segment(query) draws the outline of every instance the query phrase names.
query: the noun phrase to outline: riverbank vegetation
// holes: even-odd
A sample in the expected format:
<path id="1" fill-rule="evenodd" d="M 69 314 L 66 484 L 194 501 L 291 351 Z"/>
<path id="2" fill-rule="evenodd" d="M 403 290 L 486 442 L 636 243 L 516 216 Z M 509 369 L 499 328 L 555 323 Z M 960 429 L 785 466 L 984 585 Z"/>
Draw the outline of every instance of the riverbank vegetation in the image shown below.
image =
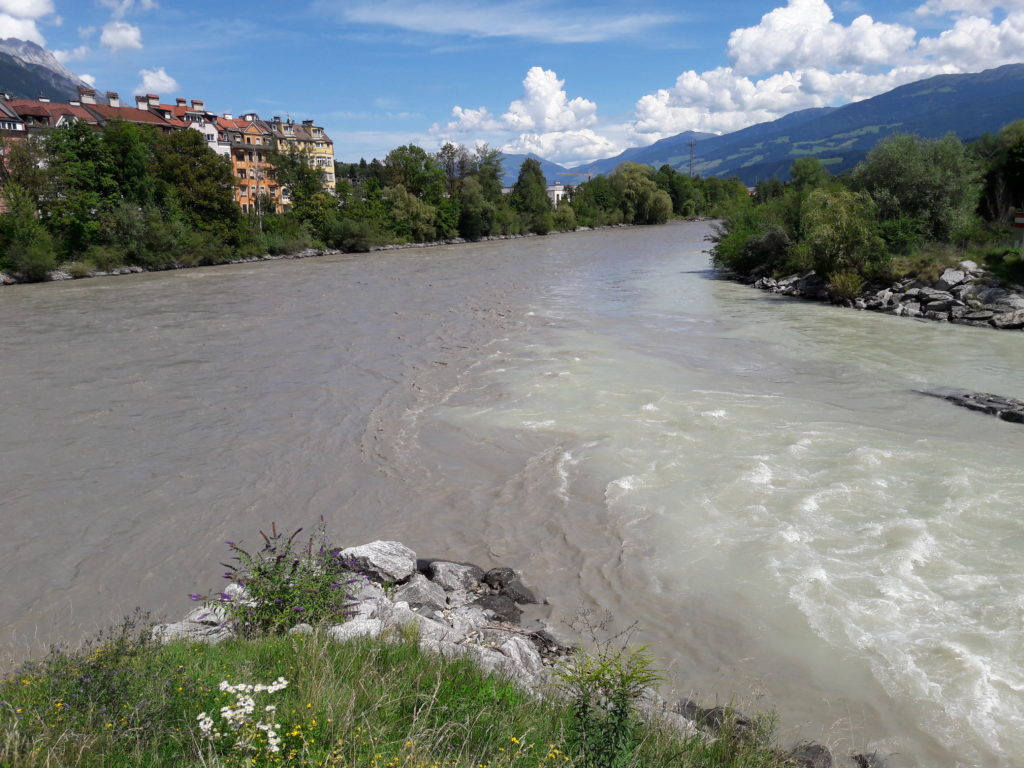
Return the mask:
<path id="1" fill-rule="evenodd" d="M 448 660 L 421 652 L 414 636 L 334 642 L 321 635 L 271 635 L 210 645 L 178 641 L 158 646 L 144 624 L 127 621 L 77 652 L 55 651 L 41 661 L 24 665 L 0 685 L 0 764 L 21 768 L 40 766 L 231 766 L 322 766 L 496 768 L 651 766 L 701 766 L 705 768 L 764 768 L 789 765 L 772 747 L 768 723 L 739 727 L 729 717 L 715 739 L 687 738 L 655 723 L 644 723 L 629 712 L 614 744 L 588 744 L 581 732 L 596 740 L 606 735 L 600 713 L 580 721 L 571 701 L 555 697 L 539 697 L 498 676 L 484 674 L 470 660 Z M 224 712 L 247 708 L 233 688 L 241 684 L 274 687 L 249 693 L 255 706 L 247 715 Z"/>
<path id="2" fill-rule="evenodd" d="M 363 252 L 376 245 L 571 230 L 581 226 L 661 223 L 674 215 L 707 215 L 743 190 L 738 181 L 692 179 L 666 166 L 656 172 L 648 166 L 626 163 L 609 176 L 590 179 L 554 206 L 546 191 L 547 183 L 536 160 L 526 159 L 510 192 L 502 189 L 502 153 L 484 146 L 471 150 L 448 143 L 434 154 L 412 144 L 394 149 L 381 161 L 336 164 L 337 194 L 324 191 L 322 170 L 311 166 L 302 154 L 274 152 L 270 158 L 276 182 L 288 192 L 285 210 L 275 213 L 275 201 L 264 197 L 244 213 L 234 199 L 236 183 L 229 160 L 210 149 L 198 131 L 183 130 L 161 136 L 149 127 L 113 120 L 100 131 L 79 122 L 12 143 L 0 168 L 3 198 L 8 210 L 0 216 L 0 271 L 16 273 L 29 280 L 42 280 L 60 264 L 74 276 L 128 265 L 157 269 L 214 264 L 262 255 L 292 253 L 316 246 Z"/>
<path id="3" fill-rule="evenodd" d="M 747 279 L 813 271 L 827 279 L 834 299 L 850 300 L 870 285 L 882 286 L 907 277 L 933 281 L 947 268 L 971 259 L 1007 281 L 1024 282 L 1018 233 L 1011 226 L 1014 212 L 1024 209 L 1024 121 L 1006 126 L 998 135 L 988 135 L 967 147 L 952 135 L 933 141 L 910 135 L 894 135 L 882 141 L 850 173 L 834 178 L 819 160 L 808 157 L 795 160 L 787 184 L 775 179 L 759 182 L 750 199 L 733 199 L 718 225 L 712 256 L 714 265 Z"/>
<path id="4" fill-rule="evenodd" d="M 549 688 L 529 690 L 499 674 L 483 672 L 470 655 L 453 659 L 422 651 L 414 623 L 378 637 L 334 641 L 326 629 L 342 620 L 335 595 L 351 573 L 316 536 L 302 549 L 274 530 L 260 553 L 251 554 L 233 544 L 230 576 L 249 596 L 235 607 L 229 594 L 208 596 L 205 609 L 244 630 L 215 645 L 162 636 L 142 615 L 133 616 L 76 650 L 52 649 L 44 659 L 24 664 L 0 682 L 0 764 L 20 768 L 43 766 L 102 766 L 110 768 L 201 766 L 342 766 L 374 768 L 618 768 L 633 766 L 724 768 L 780 768 L 796 764 L 774 745 L 770 718 L 744 719 L 725 709 L 704 710 L 709 721 L 684 732 L 638 712 L 645 689 L 659 678 L 647 653 L 610 641 L 560 659 Z M 308 623 L 305 633 L 288 632 L 299 616 Z"/>

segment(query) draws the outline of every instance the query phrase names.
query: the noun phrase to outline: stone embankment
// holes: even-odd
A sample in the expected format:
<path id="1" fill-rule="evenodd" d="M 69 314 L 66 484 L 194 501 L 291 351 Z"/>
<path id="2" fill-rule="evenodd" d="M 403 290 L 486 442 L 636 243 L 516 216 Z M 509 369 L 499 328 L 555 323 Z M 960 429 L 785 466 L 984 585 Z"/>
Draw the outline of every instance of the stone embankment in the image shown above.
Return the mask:
<path id="1" fill-rule="evenodd" d="M 963 261 L 955 268 L 948 268 L 934 283 L 912 278 L 903 279 L 885 288 L 872 288 L 851 301 L 840 302 L 836 300 L 825 279 L 813 272 L 780 278 L 762 277 L 753 282 L 754 287 L 784 295 L 845 304 L 858 309 L 883 312 L 899 316 L 1009 330 L 1024 329 L 1024 286 L 1001 284 L 996 278 L 972 261 Z"/>
<path id="2" fill-rule="evenodd" d="M 445 658 L 468 658 L 486 671 L 498 673 L 539 694 L 555 691 L 555 668 L 570 663 L 574 649 L 556 640 L 540 619 L 522 624 L 523 606 L 539 602 L 514 570 L 505 566 L 486 570 L 471 564 L 435 559 L 419 559 L 414 551 L 399 542 L 377 541 L 342 550 L 339 556 L 359 578 L 352 586 L 353 609 L 349 620 L 325 629 L 326 637 L 338 642 L 359 638 L 385 638 L 415 632 L 422 650 Z M 653 689 L 647 689 L 636 705 L 644 718 L 676 730 L 685 737 L 713 740 L 722 729 L 741 730 L 752 727 L 752 721 L 723 707 L 703 708 L 686 697 L 672 704 Z M 236 635 L 223 610 L 214 604 L 195 609 L 179 622 L 157 625 L 153 633 L 164 642 L 181 639 L 215 644 Z M 837 763 L 830 750 L 819 744 L 804 742 L 779 755 L 792 768 L 830 768 Z M 853 755 L 847 765 L 880 767 L 883 763 L 874 755 Z M 243 586 L 231 583 L 224 592 L 240 602 L 249 599 Z M 314 628 L 301 622 L 290 629 L 291 634 L 311 634 Z"/>

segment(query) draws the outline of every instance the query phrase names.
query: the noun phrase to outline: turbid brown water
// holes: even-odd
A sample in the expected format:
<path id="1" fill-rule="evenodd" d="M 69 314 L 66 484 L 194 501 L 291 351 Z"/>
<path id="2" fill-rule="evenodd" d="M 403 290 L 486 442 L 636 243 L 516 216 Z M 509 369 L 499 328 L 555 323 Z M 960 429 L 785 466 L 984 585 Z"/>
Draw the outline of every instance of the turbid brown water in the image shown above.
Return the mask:
<path id="1" fill-rule="evenodd" d="M 10 288 L 1 291 L 0 523 L 0 622 L 9 656 L 58 638 L 73 639 L 139 605 L 174 616 L 188 609 L 187 593 L 219 585 L 225 538 L 256 545 L 260 528 L 309 526 L 322 515 L 341 544 L 396 537 L 422 554 L 517 566 L 550 601 L 555 624 L 585 606 L 605 609 L 623 626 L 635 619 L 682 689 L 708 702 L 733 696 L 780 710 L 783 740 L 819 739 L 846 751 L 892 752 L 891 765 L 1006 765 L 1024 756 L 1024 520 L 1024 429 L 917 395 L 914 389 L 953 386 L 1024 397 L 1024 335 L 911 321 L 782 299 L 712 278 L 703 249 L 707 224 L 677 225 Z"/>

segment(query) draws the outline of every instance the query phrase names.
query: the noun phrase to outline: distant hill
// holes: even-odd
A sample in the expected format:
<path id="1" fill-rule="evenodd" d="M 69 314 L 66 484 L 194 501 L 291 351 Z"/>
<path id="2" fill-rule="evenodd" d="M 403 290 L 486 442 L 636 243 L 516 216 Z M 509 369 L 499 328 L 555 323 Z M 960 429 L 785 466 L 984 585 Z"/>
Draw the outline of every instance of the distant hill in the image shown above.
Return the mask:
<path id="1" fill-rule="evenodd" d="M 909 84 L 872 98 L 837 108 L 812 109 L 794 113 L 772 122 L 755 125 L 733 133 L 698 140 L 694 172 L 704 176 L 737 176 L 749 185 L 774 175 L 785 179 L 794 158 L 810 155 L 819 157 L 834 174 L 855 166 L 879 140 L 893 133 L 913 133 L 926 138 L 937 138 L 952 132 L 965 141 L 974 140 L 986 132 L 995 132 L 1008 123 L 1024 118 L 1024 64 L 1012 64 L 975 74 L 943 75 Z M 689 131 L 647 147 L 642 161 L 657 167 L 666 162 L 681 171 L 688 170 L 689 157 L 680 157 L 677 138 L 688 143 Z M 666 151 L 654 151 L 662 144 Z"/>
<path id="2" fill-rule="evenodd" d="M 696 145 L 708 139 L 717 138 L 716 134 L 689 131 L 666 138 L 646 147 L 630 148 L 616 156 L 581 166 L 573 170 L 599 174 L 606 174 L 611 172 L 623 162 L 633 162 L 652 165 L 659 167 L 666 163 L 676 167 L 688 167 L 690 156 L 690 146 L 692 141 Z"/>
<path id="3" fill-rule="evenodd" d="M 34 43 L 14 38 L 0 39 L 0 92 L 6 92 L 18 98 L 34 99 L 41 96 L 57 101 L 66 101 L 78 98 L 78 87 L 85 84 L 81 79 L 61 65 L 50 52 Z"/>
<path id="4" fill-rule="evenodd" d="M 542 158 L 534 154 L 506 154 L 502 153 L 503 167 L 503 186 L 508 187 L 512 186 L 518 178 L 520 167 L 527 158 L 531 158 L 540 162 L 542 171 L 547 179 L 548 184 L 562 183 L 569 184 L 578 183 L 583 180 L 573 175 L 562 175 L 574 173 L 570 169 Z"/>

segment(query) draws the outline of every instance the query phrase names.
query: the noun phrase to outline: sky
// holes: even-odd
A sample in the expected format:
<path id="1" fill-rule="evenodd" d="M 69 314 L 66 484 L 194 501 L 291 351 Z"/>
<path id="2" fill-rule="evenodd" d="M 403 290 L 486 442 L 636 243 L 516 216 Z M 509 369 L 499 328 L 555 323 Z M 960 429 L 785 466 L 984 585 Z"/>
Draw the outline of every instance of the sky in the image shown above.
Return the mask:
<path id="1" fill-rule="evenodd" d="M 529 152 L 572 166 L 689 130 L 724 133 L 809 107 L 838 106 L 937 74 L 971 72 L 1024 60 L 1024 0 L 750 0 L 617 2 L 597 0 L 179 0 L 0 0 L 0 36 L 33 40 L 53 52 L 64 65 L 103 91 L 159 94 L 166 103 L 176 97 L 204 100 L 211 112 L 314 119 L 332 136 L 338 160 L 383 158 L 393 147 L 413 143 L 433 152 L 447 140 L 472 146 L 481 142 L 515 153 Z"/>

